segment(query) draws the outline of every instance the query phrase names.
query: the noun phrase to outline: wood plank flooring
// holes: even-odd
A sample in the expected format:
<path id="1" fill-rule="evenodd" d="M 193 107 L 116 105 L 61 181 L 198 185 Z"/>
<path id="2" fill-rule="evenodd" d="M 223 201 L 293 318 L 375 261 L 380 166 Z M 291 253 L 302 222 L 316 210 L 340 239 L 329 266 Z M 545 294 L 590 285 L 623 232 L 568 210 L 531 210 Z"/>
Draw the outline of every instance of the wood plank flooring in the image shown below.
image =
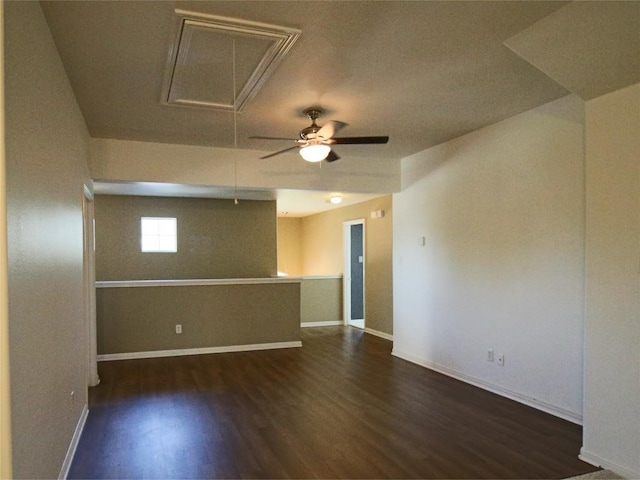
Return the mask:
<path id="1" fill-rule="evenodd" d="M 349 327 L 303 329 L 303 347 L 295 349 L 108 362 L 98 365 L 102 384 L 90 390 L 90 412 L 68 478 L 202 478 L 465 478 L 564 478 L 596 470 L 577 458 L 581 443 L 581 427 L 391 356 L 392 343 Z"/>

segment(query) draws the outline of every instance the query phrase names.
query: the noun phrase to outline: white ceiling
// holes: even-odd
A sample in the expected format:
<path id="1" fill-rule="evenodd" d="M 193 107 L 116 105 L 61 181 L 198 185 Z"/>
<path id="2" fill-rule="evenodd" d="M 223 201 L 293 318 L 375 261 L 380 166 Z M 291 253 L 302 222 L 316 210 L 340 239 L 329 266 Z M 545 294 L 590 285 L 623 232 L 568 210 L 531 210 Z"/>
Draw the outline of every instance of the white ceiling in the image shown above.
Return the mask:
<path id="1" fill-rule="evenodd" d="M 56 1 L 40 2 L 92 138 L 99 138 L 231 148 L 237 138 L 237 148 L 269 153 L 292 145 L 286 141 L 249 140 L 251 135 L 293 138 L 309 123 L 301 111 L 310 106 L 321 106 L 326 112 L 318 124 L 331 118 L 348 123 L 341 136 L 390 135 L 388 145 L 340 145 L 336 150 L 344 163 L 351 157 L 383 159 L 391 162 L 558 98 L 572 92 L 575 78 L 565 81 L 566 70 L 575 71 L 575 61 L 562 60 L 571 51 L 591 67 L 577 74 L 588 82 L 594 68 L 632 70 L 625 81 L 640 81 L 632 60 L 637 52 L 632 44 L 615 65 L 601 66 L 596 59 L 617 55 L 616 45 L 636 40 L 628 25 L 633 26 L 638 2 L 458 1 L 211 1 L 180 2 L 162 1 Z M 233 112 L 162 104 L 161 100 L 167 64 L 171 57 L 177 26 L 176 9 L 265 23 L 299 30 L 303 33 L 257 93 L 237 116 L 235 133 Z M 554 34 L 569 31 L 570 35 L 560 42 L 584 47 L 555 52 Z M 601 28 L 590 28 L 613 3 L 619 6 Z M 199 92 L 220 84 L 206 74 L 200 81 Z M 318 205 L 331 192 L 311 192 Z M 544 59 L 549 68 L 532 66 L 532 57 Z M 279 210 L 292 210 L 284 200 L 279 200 Z M 590 13 L 583 15 L 579 4 L 589 4 Z M 166 191 L 181 194 L 175 185 L 167 185 Z M 288 197 L 277 188 L 268 195 Z M 184 186 L 184 195 L 194 194 L 193 188 Z M 197 54 L 206 63 L 206 49 Z M 627 24 L 619 35 L 616 24 Z M 136 193 L 135 181 L 126 188 Z M 564 8 L 579 6 L 568 14 Z M 274 157 L 274 170 L 280 165 Z M 207 192 L 216 192 L 215 184 Z"/>
<path id="2" fill-rule="evenodd" d="M 591 99 L 636 83 L 640 80 L 640 1 L 609 2 L 581 1 L 569 4 L 507 40 L 504 44 L 569 90 L 585 100 Z"/>

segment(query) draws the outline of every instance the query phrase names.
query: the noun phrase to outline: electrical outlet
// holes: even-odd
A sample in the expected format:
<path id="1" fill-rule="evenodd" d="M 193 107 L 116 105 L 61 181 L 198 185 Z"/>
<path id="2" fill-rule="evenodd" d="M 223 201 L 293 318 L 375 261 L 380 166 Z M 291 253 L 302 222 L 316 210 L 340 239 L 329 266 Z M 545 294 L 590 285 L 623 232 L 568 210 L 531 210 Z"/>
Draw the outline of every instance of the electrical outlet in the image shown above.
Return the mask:
<path id="1" fill-rule="evenodd" d="M 175 327 L 175 333 L 177 334 L 181 334 L 182 332 L 182 325 L 180 324 L 176 324 Z"/>
<path id="2" fill-rule="evenodd" d="M 494 361 L 494 353 L 493 349 L 489 349 L 487 352 L 487 361 L 492 362 Z"/>
<path id="3" fill-rule="evenodd" d="M 504 366 L 505 359 L 504 358 L 504 354 L 498 354 L 497 357 L 497 362 L 499 366 Z"/>

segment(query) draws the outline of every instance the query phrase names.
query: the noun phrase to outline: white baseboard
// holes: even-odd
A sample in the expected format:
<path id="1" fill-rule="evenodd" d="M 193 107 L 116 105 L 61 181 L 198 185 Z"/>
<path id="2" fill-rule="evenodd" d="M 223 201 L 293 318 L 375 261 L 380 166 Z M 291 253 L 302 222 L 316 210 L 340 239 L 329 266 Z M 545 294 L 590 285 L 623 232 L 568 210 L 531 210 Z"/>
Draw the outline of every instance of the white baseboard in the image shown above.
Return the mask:
<path id="1" fill-rule="evenodd" d="M 102 354 L 97 356 L 97 361 L 108 361 L 132 359 L 151 358 L 181 356 L 206 354 L 238 352 L 277 349 L 302 347 L 302 341 L 291 341 L 289 342 L 283 342 L 256 344 L 226 346 L 168 350 L 121 353 L 109 354 Z"/>
<path id="2" fill-rule="evenodd" d="M 365 328 L 364 331 L 369 334 L 380 337 L 387 340 L 393 341 L 393 335 L 392 335 L 379 331 L 369 328 Z"/>
<path id="3" fill-rule="evenodd" d="M 301 327 L 304 328 L 317 327 L 338 326 L 343 326 L 344 322 L 340 320 L 335 320 L 337 321 L 331 321 L 309 322 L 301 322 Z"/>
<path id="4" fill-rule="evenodd" d="M 441 365 L 436 364 L 403 352 L 393 349 L 392 354 L 397 357 L 424 367 L 437 372 L 483 389 L 537 409 L 566 420 L 582 426 L 582 415 L 547 403 L 490 383 L 465 374 Z"/>
<path id="5" fill-rule="evenodd" d="M 61 480 L 66 480 L 77 448 L 86 422 L 89 410 L 87 404 L 85 404 L 82 411 L 66 454 L 58 479 Z"/>
<path id="6" fill-rule="evenodd" d="M 580 451 L 579 458 L 583 461 L 595 466 L 610 470 L 623 477 L 629 479 L 640 479 L 640 471 L 634 471 L 616 464 L 587 451 L 583 446 Z"/>

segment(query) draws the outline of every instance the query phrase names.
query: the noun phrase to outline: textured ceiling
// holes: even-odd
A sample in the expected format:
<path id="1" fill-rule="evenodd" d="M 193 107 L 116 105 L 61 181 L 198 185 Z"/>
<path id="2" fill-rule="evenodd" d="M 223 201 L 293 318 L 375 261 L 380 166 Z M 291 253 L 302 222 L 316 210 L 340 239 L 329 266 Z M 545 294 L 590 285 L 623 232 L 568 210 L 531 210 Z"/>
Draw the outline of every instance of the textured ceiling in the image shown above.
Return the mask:
<path id="1" fill-rule="evenodd" d="M 572 92 L 586 100 L 591 99 L 636 83 L 640 82 L 640 1 L 608 2 L 605 6 L 600 2 L 581 1 L 572 3 L 558 10 L 505 42 L 508 47 Z"/>
<path id="2" fill-rule="evenodd" d="M 232 148 L 237 137 L 237 149 L 269 153 L 292 145 L 286 141 L 248 140 L 251 135 L 293 138 L 310 123 L 301 111 L 313 105 L 326 110 L 318 123 L 331 119 L 347 122 L 343 136 L 389 135 L 388 145 L 339 145 L 340 163 L 369 158 L 391 162 L 574 92 L 588 97 L 637 78 L 634 65 L 637 2 L 597 1 L 574 2 L 538 1 L 254 1 L 53 1 L 40 2 L 92 138 L 98 138 Z M 177 26 L 176 9 L 297 29 L 303 33 L 237 118 L 235 135 L 233 112 L 162 104 L 161 100 L 167 64 L 171 57 Z M 196 75 L 189 78 L 196 90 L 204 92 L 220 84 L 206 74 L 199 81 Z M 278 157 L 273 163 L 274 175 L 287 164 Z M 196 53 L 206 63 L 206 48 Z M 587 10 L 572 9 L 588 3 Z M 324 204 L 323 191 L 316 198 Z M 619 21 L 625 25 L 617 35 Z"/>
<path id="3" fill-rule="evenodd" d="M 233 146 L 233 122 L 230 113 L 186 107 L 167 107 L 160 103 L 163 78 L 169 50 L 175 38 L 175 8 L 301 29 L 302 35 L 256 97 L 249 102 L 238 120 L 239 147 L 274 151 L 289 145 L 246 139 L 252 135 L 292 137 L 309 124 L 300 111 L 316 104 L 328 111 L 324 119 L 337 119 L 349 124 L 343 135 L 390 135 L 388 146 L 343 146 L 339 154 L 371 155 L 400 158 L 567 94 L 566 90 L 504 46 L 503 41 L 563 6 L 561 2 L 375 2 L 363 1 L 333 2 L 225 1 L 171 2 L 53 1 L 42 5 L 92 137 L 229 147 Z"/>

